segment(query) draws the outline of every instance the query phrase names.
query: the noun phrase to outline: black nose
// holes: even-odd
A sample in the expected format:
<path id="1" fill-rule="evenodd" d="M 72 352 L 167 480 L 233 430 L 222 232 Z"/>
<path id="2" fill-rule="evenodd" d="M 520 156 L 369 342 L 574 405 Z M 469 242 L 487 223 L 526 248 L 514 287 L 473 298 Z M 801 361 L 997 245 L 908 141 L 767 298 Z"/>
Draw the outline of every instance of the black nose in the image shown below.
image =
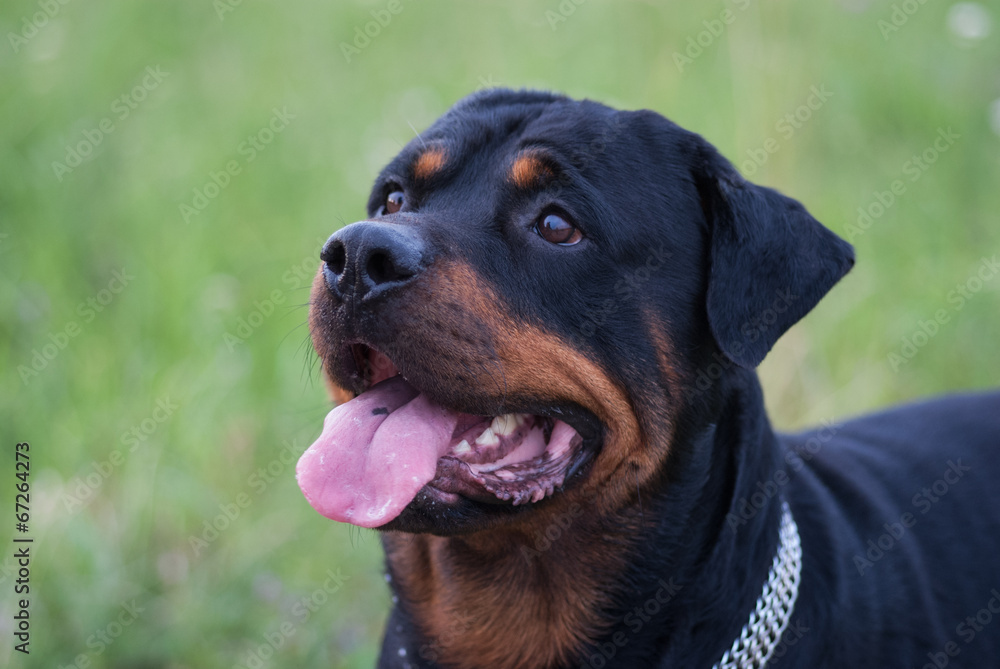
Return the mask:
<path id="1" fill-rule="evenodd" d="M 415 230 L 394 224 L 364 221 L 346 226 L 332 235 L 325 244 L 320 257 L 325 264 L 323 270 L 326 283 L 331 292 L 342 299 L 360 299 L 377 295 L 406 283 L 416 277 L 421 269 L 423 258 L 423 243 Z"/>

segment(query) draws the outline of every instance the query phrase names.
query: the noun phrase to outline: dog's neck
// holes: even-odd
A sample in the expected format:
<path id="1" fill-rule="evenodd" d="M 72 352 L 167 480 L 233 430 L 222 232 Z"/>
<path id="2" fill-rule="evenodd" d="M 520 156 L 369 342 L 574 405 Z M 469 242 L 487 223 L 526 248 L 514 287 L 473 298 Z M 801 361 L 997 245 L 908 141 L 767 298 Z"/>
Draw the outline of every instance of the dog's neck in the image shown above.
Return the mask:
<path id="1" fill-rule="evenodd" d="M 387 631 L 381 667 L 416 667 L 477 667 L 648 666 L 654 657 L 674 659 L 665 666 L 710 666 L 734 640 L 763 583 L 777 542 L 780 496 L 766 499 L 752 515 L 731 516 L 740 498 L 749 498 L 758 481 L 767 481 L 781 456 L 765 414 L 755 374 L 740 371 L 721 383 L 716 421 L 694 421 L 700 428 L 681 432 L 657 485 L 638 492 L 633 503 L 608 516 L 592 514 L 582 507 L 565 509 L 533 534 L 510 529 L 446 538 L 424 535 L 386 534 L 384 538 L 391 583 L 400 600 Z M 731 593 L 743 593 L 747 601 L 734 601 Z"/>
<path id="2" fill-rule="evenodd" d="M 608 519 L 590 518 L 585 513 L 566 519 L 568 527 L 547 544 L 537 536 L 499 533 L 491 537 L 386 536 L 384 541 L 393 585 L 420 633 L 422 643 L 412 650 L 424 660 L 435 660 L 443 666 L 468 667 L 540 667 L 561 666 L 590 638 L 600 637 L 606 622 L 600 612 L 613 607 L 610 583 L 628 567 L 623 547 L 631 534 L 638 531 L 637 518 L 622 514 L 617 527 Z"/>

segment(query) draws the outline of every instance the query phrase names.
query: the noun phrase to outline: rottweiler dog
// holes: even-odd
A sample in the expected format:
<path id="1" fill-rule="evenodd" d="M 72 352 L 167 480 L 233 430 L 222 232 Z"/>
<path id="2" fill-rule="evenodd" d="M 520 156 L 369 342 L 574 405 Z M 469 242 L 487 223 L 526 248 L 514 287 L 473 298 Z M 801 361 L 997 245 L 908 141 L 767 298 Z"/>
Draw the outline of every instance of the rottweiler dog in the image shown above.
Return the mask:
<path id="1" fill-rule="evenodd" d="M 389 668 L 844 668 L 1000 667 L 1000 393 L 948 397 L 791 435 L 777 435 L 769 425 L 755 368 L 785 331 L 813 307 L 854 264 L 853 250 L 792 199 L 746 181 L 706 140 L 649 111 L 627 112 L 550 93 L 497 89 L 467 96 L 405 147 L 377 178 L 364 220 L 338 230 L 325 243 L 311 298 L 310 331 L 336 405 L 297 467 L 297 479 L 309 503 L 325 517 L 380 531 L 394 598 L 378 667 Z"/>

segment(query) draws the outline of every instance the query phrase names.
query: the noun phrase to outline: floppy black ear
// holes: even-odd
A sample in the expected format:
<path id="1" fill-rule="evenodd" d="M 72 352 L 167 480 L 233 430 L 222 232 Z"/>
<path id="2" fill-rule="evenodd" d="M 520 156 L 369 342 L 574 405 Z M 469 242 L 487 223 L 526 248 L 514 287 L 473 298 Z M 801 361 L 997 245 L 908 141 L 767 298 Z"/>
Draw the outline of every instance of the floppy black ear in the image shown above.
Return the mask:
<path id="1" fill-rule="evenodd" d="M 707 296 L 707 314 L 712 333 L 721 350 L 734 362 L 746 368 L 756 367 L 782 334 L 809 311 L 854 264 L 854 248 L 815 220 L 800 203 L 773 190 L 749 183 L 715 149 L 699 138 L 701 144 L 695 178 L 710 231 L 710 268 Z"/>

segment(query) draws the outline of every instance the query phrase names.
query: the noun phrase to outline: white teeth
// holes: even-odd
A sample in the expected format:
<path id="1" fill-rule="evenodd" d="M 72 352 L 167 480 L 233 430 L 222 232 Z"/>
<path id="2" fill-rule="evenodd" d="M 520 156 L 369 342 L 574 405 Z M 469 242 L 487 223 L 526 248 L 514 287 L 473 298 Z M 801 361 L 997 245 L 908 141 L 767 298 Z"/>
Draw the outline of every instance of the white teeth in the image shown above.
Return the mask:
<path id="1" fill-rule="evenodd" d="M 475 441 L 476 445 L 489 447 L 499 444 L 499 439 L 489 426 Z"/>
<path id="2" fill-rule="evenodd" d="M 497 436 L 507 436 L 514 432 L 518 425 L 517 415 L 513 414 L 507 414 L 495 417 L 492 422 L 489 429 Z"/>
<path id="3" fill-rule="evenodd" d="M 474 442 L 476 446 L 489 447 L 495 446 L 500 443 L 500 439 L 511 435 L 520 427 L 526 424 L 531 417 L 527 414 L 518 414 L 511 413 L 494 417 L 490 425 L 476 438 Z M 466 452 L 462 449 L 462 443 L 455 447 L 455 452 Z"/>
<path id="4" fill-rule="evenodd" d="M 461 455 L 469 452 L 472 450 L 470 445 L 467 440 L 463 440 L 453 448 L 453 453 Z"/>

